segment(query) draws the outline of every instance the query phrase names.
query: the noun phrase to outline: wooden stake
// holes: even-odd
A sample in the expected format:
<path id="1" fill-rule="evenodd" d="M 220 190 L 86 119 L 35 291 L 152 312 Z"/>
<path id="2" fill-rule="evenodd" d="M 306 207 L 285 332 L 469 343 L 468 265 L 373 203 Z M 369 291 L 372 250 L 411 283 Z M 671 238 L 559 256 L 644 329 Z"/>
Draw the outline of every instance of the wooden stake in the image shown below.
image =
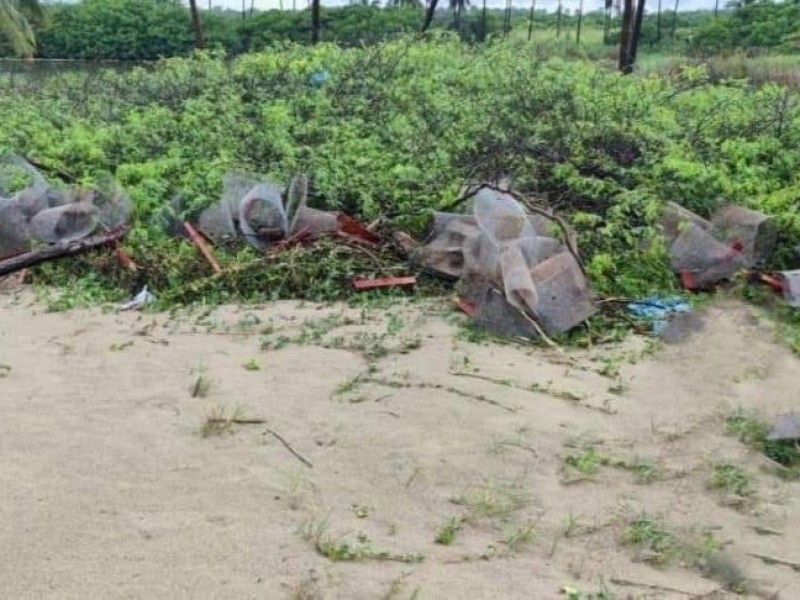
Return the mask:
<path id="1" fill-rule="evenodd" d="M 211 248 L 193 226 L 188 222 L 183 222 L 183 225 L 190 239 L 201 253 L 217 275 L 222 274 L 222 269 Z"/>

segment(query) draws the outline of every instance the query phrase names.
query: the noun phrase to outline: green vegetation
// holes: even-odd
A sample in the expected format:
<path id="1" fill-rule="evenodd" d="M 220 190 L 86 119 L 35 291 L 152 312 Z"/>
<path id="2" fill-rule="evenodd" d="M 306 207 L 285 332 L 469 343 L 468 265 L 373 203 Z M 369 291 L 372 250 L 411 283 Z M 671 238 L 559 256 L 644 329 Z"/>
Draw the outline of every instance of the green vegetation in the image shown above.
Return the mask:
<path id="1" fill-rule="evenodd" d="M 63 178 L 89 183 L 112 174 L 129 193 L 135 204 L 135 224 L 124 245 L 140 269 L 137 273 L 122 269 L 111 253 L 100 252 L 36 269 L 36 281 L 70 286 L 52 305 L 63 309 L 86 299 L 115 299 L 147 283 L 164 305 L 195 301 L 252 300 L 287 297 L 327 300 L 347 298 L 353 276 L 392 273 L 399 259 L 390 249 L 372 252 L 326 241 L 265 257 L 246 247 L 218 248 L 224 275 L 212 276 L 205 261 L 188 241 L 169 236 L 163 228 L 165 207 L 176 195 L 184 198 L 189 218 L 220 196 L 224 173 L 235 170 L 262 174 L 285 184 L 298 171 L 311 177 L 310 205 L 347 212 L 422 236 L 433 211 L 453 208 L 465 180 L 490 180 L 511 172 L 520 191 L 556 208 L 575 229 L 593 287 L 598 293 L 625 297 L 676 289 L 663 244 L 657 243 L 657 219 L 664 202 L 672 199 L 706 216 L 725 198 L 776 215 L 782 240 L 773 267 L 791 265 L 800 236 L 800 104 L 795 91 L 772 83 L 723 82 L 705 66 L 689 67 L 663 75 L 621 77 L 603 63 L 556 58 L 517 35 L 483 45 L 464 44 L 456 35 L 410 36 L 366 47 L 342 45 L 272 45 L 278 38 L 253 25 L 268 12 L 237 21 L 268 37 L 240 48 L 213 42 L 217 14 L 204 14 L 209 45 L 232 53 L 270 45 L 270 50 L 233 57 L 212 51 L 125 70 L 59 74 L 22 80 L 0 95 L 0 147 L 35 159 L 53 180 Z M 51 35 L 98 41 L 93 28 L 119 3 L 119 22 L 135 22 L 143 37 L 172 21 L 165 14 L 139 15 L 146 0 L 89 0 L 81 4 L 59 6 L 65 20 Z M 179 49 L 158 48 L 156 42 L 119 37 L 102 44 L 139 53 L 138 46 L 159 54 L 188 53 L 193 37 L 184 11 L 182 34 L 158 34 L 159 40 L 183 44 Z M 349 11 L 381 15 L 407 10 L 351 7 L 329 11 L 328 31 Z M 438 292 L 442 289 L 423 277 L 418 293 Z M 382 349 L 367 338 L 358 341 L 366 354 Z M 57 42 L 41 31 L 41 53 Z M 312 75 L 325 70 L 327 82 L 312 85 Z M 157 10 L 183 11 L 167 3 Z M 537 31 L 550 28 L 549 16 Z"/>
<path id="2" fill-rule="evenodd" d="M 728 494 L 744 497 L 751 495 L 754 491 L 751 479 L 744 470 L 736 465 L 729 463 L 722 463 L 715 466 L 712 474 L 711 483 L 712 487 L 720 490 Z"/>
<path id="3" fill-rule="evenodd" d="M 26 57 L 32 56 L 35 46 L 35 38 L 32 25 L 41 22 L 42 10 L 38 0 L 0 0 L 0 43 L 6 44 L 13 53 Z"/>
<path id="4" fill-rule="evenodd" d="M 679 542 L 675 535 L 666 529 L 664 525 L 659 519 L 647 514 L 642 514 L 631 521 L 628 527 L 627 536 L 627 541 L 631 544 L 636 546 L 640 558 L 645 561 L 657 564 L 663 564 L 668 563 L 674 559 L 679 549 Z"/>
<path id="5" fill-rule="evenodd" d="M 690 41 L 691 48 L 696 52 L 710 54 L 738 49 L 752 52 L 757 49 L 781 49 L 791 52 L 800 51 L 800 5 L 797 1 L 777 2 L 766 0 L 740 0 L 734 10 L 708 21 L 694 31 Z"/>
<path id="6" fill-rule="evenodd" d="M 41 58 L 146 60 L 190 54 L 196 44 L 188 8 L 178 3 L 149 0 L 87 0 L 49 5 L 42 10 L 31 0 L 5 0 L 2 4 L 4 30 L 0 30 L 0 56 L 31 52 L 33 36 L 37 40 L 36 53 Z M 766 51 L 796 53 L 800 47 L 800 9 L 796 1 L 746 0 L 716 15 L 709 11 L 675 12 L 665 6 L 660 16 L 654 11 L 646 13 L 641 30 L 641 53 L 651 54 L 685 54 L 704 57 L 719 53 L 740 52 L 751 54 Z M 621 19 L 616 13 L 599 10 L 582 15 L 566 10 L 560 14 L 537 9 L 531 22 L 529 9 L 513 10 L 507 31 L 504 25 L 504 10 L 488 9 L 485 14 L 478 3 L 457 13 L 445 9 L 447 4 L 441 2 L 430 29 L 456 31 L 464 41 L 475 42 L 507 37 L 532 40 L 542 48 L 572 57 L 613 58 L 620 37 Z M 312 43 L 312 10 L 237 11 L 216 9 L 200 11 L 205 47 L 233 54 L 256 51 L 287 42 Z M 320 7 L 321 40 L 351 47 L 372 44 L 421 30 L 424 10 L 421 4 L 388 2 L 387 6 L 356 4 L 334 8 Z"/>
<path id="7" fill-rule="evenodd" d="M 302 534 L 307 541 L 312 544 L 319 554 L 334 562 L 356 562 L 373 561 L 411 563 L 419 563 L 424 561 L 424 556 L 416 553 L 400 554 L 375 550 L 370 539 L 365 534 L 357 534 L 354 539 L 332 537 L 328 530 L 329 526 L 328 521 L 311 521 L 305 527 Z"/>
<path id="8" fill-rule="evenodd" d="M 451 517 L 447 522 L 442 525 L 435 538 L 435 543 L 443 545 L 449 545 L 453 543 L 457 532 L 463 527 L 463 518 L 455 517 Z"/>
<path id="9" fill-rule="evenodd" d="M 800 478 L 800 449 L 793 440 L 768 440 L 769 425 L 758 418 L 741 412 L 737 412 L 727 418 L 726 424 L 727 432 L 738 437 L 744 443 L 758 450 L 780 467 L 779 474 L 784 477 L 790 479 Z"/>
<path id="10" fill-rule="evenodd" d="M 243 368 L 248 371 L 257 371 L 261 368 L 258 362 L 255 358 L 251 358 L 243 364 Z"/>
<path id="11" fill-rule="evenodd" d="M 565 460 L 565 465 L 573 469 L 582 475 L 589 476 L 598 473 L 600 466 L 608 464 L 608 459 L 597 453 L 594 447 L 589 446 L 580 455 L 568 455 Z"/>
<path id="12" fill-rule="evenodd" d="M 669 530 L 659 518 L 643 513 L 630 521 L 626 533 L 626 542 L 636 547 L 639 559 L 657 566 L 664 566 L 678 562 L 683 566 L 694 569 L 722 584 L 723 588 L 740 594 L 747 590 L 747 579 L 742 570 L 724 549 L 724 545 L 708 530 L 690 531 L 679 534 Z"/>
<path id="13" fill-rule="evenodd" d="M 34 20 L 28 31 L 37 38 L 36 53 L 39 58 L 98 60 L 133 60 L 146 61 L 190 54 L 194 48 L 195 40 L 188 9 L 179 3 L 150 0 L 84 0 L 74 3 L 55 4 L 46 7 L 46 18 Z M 214 9 L 200 12 L 206 47 L 235 54 L 262 50 L 283 43 L 311 43 L 311 12 L 307 10 L 274 10 L 247 12 L 244 16 L 238 11 Z M 419 31 L 422 19 L 421 9 L 405 6 L 350 5 L 336 8 L 321 7 L 322 40 L 350 47 L 373 44 L 402 35 Z M 463 39 L 478 40 L 483 34 L 483 17 L 474 11 L 463 16 L 458 29 Z M 501 11 L 491 10 L 487 16 L 486 34 L 490 36 L 500 31 Z M 437 29 L 450 29 L 455 26 L 449 15 L 439 15 L 434 24 Z M 0 56 L 16 54 L 21 48 L 0 41 Z"/>

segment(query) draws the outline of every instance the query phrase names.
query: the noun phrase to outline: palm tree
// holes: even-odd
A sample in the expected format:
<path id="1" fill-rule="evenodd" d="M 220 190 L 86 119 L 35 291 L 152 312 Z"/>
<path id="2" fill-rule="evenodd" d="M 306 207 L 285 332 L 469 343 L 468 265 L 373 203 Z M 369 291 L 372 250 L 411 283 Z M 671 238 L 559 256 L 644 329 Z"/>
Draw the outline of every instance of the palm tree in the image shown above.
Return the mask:
<path id="1" fill-rule="evenodd" d="M 426 12 L 424 21 L 421 30 L 422 34 L 426 32 L 430 26 L 434 18 L 438 3 L 438 0 L 430 0 Z"/>
<path id="2" fill-rule="evenodd" d="M 613 7 L 613 0 L 605 0 L 605 15 L 603 37 L 603 44 L 609 44 L 610 29 L 611 23 L 611 14 Z"/>
<path id="3" fill-rule="evenodd" d="M 562 0 L 558 0 L 557 13 L 557 26 L 556 37 L 560 37 L 561 31 L 562 21 L 563 9 L 563 5 Z"/>
<path id="4" fill-rule="evenodd" d="M 630 64 L 632 68 L 635 63 L 637 58 L 642 26 L 646 5 L 646 0 L 637 0 L 632 36 L 630 40 L 630 48 L 629 52 L 630 56 Z"/>
<path id="5" fill-rule="evenodd" d="M 470 4 L 470 0 L 450 0 L 450 9 L 454 12 L 455 16 L 454 24 L 457 31 L 460 30 L 461 17 L 462 11 Z"/>
<path id="6" fill-rule="evenodd" d="M 672 23 L 671 32 L 671 40 L 675 38 L 677 23 L 677 15 L 679 8 L 679 0 L 675 0 Z"/>
<path id="7" fill-rule="evenodd" d="M 42 13 L 38 0 L 0 0 L 0 36 L 6 39 L 17 54 L 24 57 L 32 57 L 35 49 L 35 37 L 28 17 L 39 17 Z"/>
<path id="8" fill-rule="evenodd" d="M 311 18 L 312 22 L 311 29 L 311 41 L 313 45 L 319 42 L 321 38 L 321 0 L 311 0 Z"/>
<path id="9" fill-rule="evenodd" d="M 527 37 L 528 41 L 532 41 L 532 37 L 534 22 L 536 6 L 536 0 L 532 0 L 530 13 L 529 18 L 528 36 Z"/>
<path id="10" fill-rule="evenodd" d="M 630 56 L 629 52 L 634 20 L 634 7 L 633 0 L 624 0 L 623 7 L 620 40 L 619 59 L 618 68 L 624 74 L 632 73 L 632 66 L 630 62 Z"/>
<path id="11" fill-rule="evenodd" d="M 203 28 L 196 0 L 189 0 L 190 15 L 195 38 L 195 46 L 199 51 L 205 47 L 205 40 Z"/>
<path id="12" fill-rule="evenodd" d="M 657 31 L 656 38 L 657 42 L 661 42 L 662 32 L 662 22 L 661 18 L 662 12 L 662 0 L 658 0 L 657 15 Z"/>

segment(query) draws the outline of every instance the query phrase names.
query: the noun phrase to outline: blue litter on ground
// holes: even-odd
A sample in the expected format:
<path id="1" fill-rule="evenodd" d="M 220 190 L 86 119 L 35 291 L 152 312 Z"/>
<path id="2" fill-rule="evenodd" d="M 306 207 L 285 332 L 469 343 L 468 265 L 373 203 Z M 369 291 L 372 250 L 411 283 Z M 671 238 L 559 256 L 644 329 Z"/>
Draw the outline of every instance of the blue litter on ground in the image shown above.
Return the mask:
<path id="1" fill-rule="evenodd" d="M 328 71 L 323 69 L 324 70 L 319 70 L 312 73 L 309 78 L 309 83 L 314 87 L 319 88 L 330 80 L 330 75 Z"/>
<path id="2" fill-rule="evenodd" d="M 628 310 L 636 316 L 647 319 L 652 321 L 652 330 L 655 335 L 661 335 L 666 327 L 669 317 L 674 314 L 691 312 L 692 308 L 689 302 L 678 296 L 663 298 L 652 296 L 641 300 L 628 303 Z"/>

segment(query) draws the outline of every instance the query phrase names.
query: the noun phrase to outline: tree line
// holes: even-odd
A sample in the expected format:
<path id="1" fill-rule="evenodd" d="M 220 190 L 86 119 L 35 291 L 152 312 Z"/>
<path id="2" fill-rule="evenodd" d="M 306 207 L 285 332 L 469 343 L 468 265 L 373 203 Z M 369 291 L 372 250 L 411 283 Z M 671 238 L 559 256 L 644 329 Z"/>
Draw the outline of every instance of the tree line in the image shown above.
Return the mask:
<path id="1" fill-rule="evenodd" d="M 566 11 L 561 3 L 553 14 L 536 8 L 536 0 L 531 0 L 530 9 L 488 9 L 485 0 L 440 0 L 429 0 L 426 7 L 417 0 L 390 0 L 386 6 L 360 4 L 335 8 L 321 7 L 319 0 L 313 0 L 310 9 L 255 11 L 245 3 L 241 12 L 217 9 L 200 11 L 196 0 L 191 0 L 189 10 L 172 0 L 91 0 L 41 7 L 36 0 L 0 0 L 0 56 L 31 55 L 34 51 L 39 58 L 146 60 L 189 54 L 195 48 L 220 49 L 231 55 L 260 50 L 281 42 L 314 43 L 323 40 L 346 46 L 370 44 L 405 34 L 433 29 L 451 29 L 467 41 L 481 42 L 492 36 L 508 35 L 513 28 L 527 30 L 528 40 L 540 29 L 555 31 L 556 36 L 580 42 L 585 28 L 602 29 L 605 46 L 619 45 L 619 68 L 624 72 L 631 72 L 639 47 L 671 43 L 670 51 L 682 50 L 699 55 L 739 50 L 754 51 L 769 49 L 796 51 L 800 48 L 800 0 L 742 0 L 725 10 L 686 13 L 678 11 L 680 0 L 659 2 L 659 10 L 646 13 L 644 0 L 622 0 L 621 9 L 611 0 L 607 0 L 604 11 Z"/>

